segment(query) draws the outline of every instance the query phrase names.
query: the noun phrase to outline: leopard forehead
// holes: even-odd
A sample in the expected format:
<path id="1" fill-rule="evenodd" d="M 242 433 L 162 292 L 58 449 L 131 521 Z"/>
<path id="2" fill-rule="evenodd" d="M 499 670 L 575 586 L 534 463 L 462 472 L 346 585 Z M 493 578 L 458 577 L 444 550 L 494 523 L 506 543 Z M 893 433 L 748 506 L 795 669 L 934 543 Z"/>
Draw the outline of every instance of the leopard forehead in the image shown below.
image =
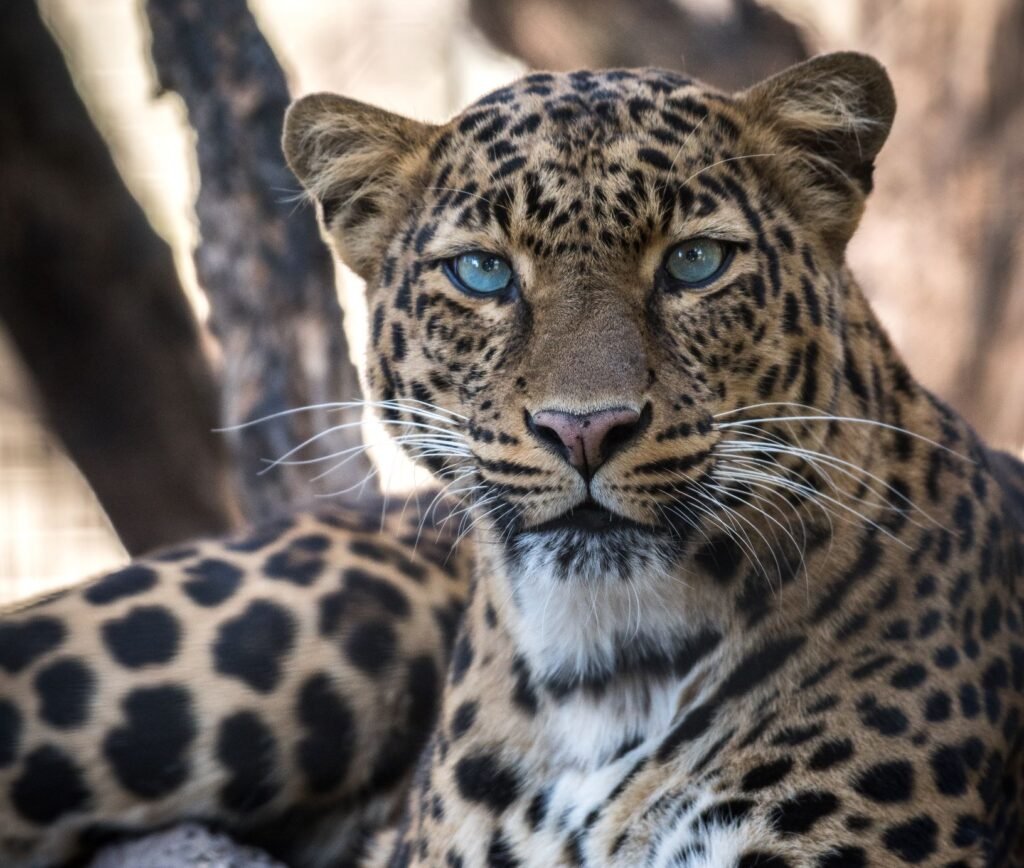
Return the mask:
<path id="1" fill-rule="evenodd" d="M 678 74 L 660 69 L 534 73 L 475 102 L 440 130 L 431 144 L 422 196 L 427 215 L 413 241 L 418 253 L 457 249 L 476 237 L 517 249 L 534 258 L 573 255 L 576 268 L 586 259 L 591 266 L 607 269 L 612 260 L 602 254 L 620 255 L 624 246 L 637 252 L 659 232 L 670 233 L 670 216 L 682 179 L 722 159 L 752 158 L 739 153 L 741 129 L 731 97 Z M 689 217 L 708 217 L 714 209 L 709 200 L 682 203 Z M 522 202 L 516 194 L 523 187 Z"/>

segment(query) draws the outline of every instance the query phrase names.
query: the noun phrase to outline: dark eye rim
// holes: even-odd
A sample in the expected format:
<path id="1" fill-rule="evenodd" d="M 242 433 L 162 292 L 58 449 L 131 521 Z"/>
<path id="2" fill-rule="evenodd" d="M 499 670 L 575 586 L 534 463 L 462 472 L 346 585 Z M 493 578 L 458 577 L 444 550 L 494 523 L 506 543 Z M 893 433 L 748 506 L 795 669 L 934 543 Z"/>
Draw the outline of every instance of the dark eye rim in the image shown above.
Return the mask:
<path id="1" fill-rule="evenodd" d="M 511 263 L 505 256 L 483 249 L 472 249 L 463 251 L 442 261 L 442 270 L 451 283 L 461 292 L 474 298 L 485 299 L 507 299 L 518 290 L 518 277 Z M 476 290 L 465 284 L 459 276 L 456 269 L 456 261 L 462 257 L 475 254 L 492 257 L 500 259 L 508 265 L 510 272 L 509 282 L 504 288 L 491 292 Z"/>
<path id="2" fill-rule="evenodd" d="M 727 240 L 710 236 L 694 236 L 672 244 L 666 251 L 658 272 L 671 288 L 686 290 L 696 290 L 706 288 L 716 281 L 728 270 L 734 258 L 738 245 Z M 706 278 L 697 282 L 687 282 L 673 276 L 667 267 L 670 256 L 678 248 L 686 244 L 702 240 L 713 241 L 724 248 L 724 254 L 722 262 L 716 270 Z"/>

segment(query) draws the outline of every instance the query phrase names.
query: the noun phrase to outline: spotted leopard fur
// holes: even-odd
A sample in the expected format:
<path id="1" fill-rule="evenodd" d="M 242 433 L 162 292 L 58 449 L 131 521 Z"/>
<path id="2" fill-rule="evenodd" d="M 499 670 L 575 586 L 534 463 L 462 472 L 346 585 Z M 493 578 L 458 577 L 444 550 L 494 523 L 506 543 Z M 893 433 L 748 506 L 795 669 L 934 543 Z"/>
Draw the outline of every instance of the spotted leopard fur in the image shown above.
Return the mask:
<path id="1" fill-rule="evenodd" d="M 1022 865 L 1020 775 L 1024 612 L 1021 601 L 1024 468 L 986 445 L 909 374 L 843 262 L 896 106 L 885 70 L 867 57 L 850 53 L 822 56 L 731 96 L 669 72 L 643 69 L 532 75 L 490 95 L 441 127 L 414 122 L 337 96 L 307 96 L 288 115 L 284 151 L 318 206 L 331 245 L 367 281 L 370 316 L 369 382 L 391 425 L 410 434 L 409 450 L 474 503 L 474 582 L 449 662 L 445 637 L 465 584 L 393 540 L 320 527 L 255 547 L 231 609 L 197 606 L 187 590 L 207 561 L 233 561 L 232 548 L 212 543 L 186 561 L 148 563 L 152 580 L 120 575 L 6 618 L 0 680 L 0 847 L 26 862 L 60 854 L 88 829 L 152 825 L 194 813 L 242 832 L 299 828 L 296 864 L 386 866 L 649 866 L 687 868 Z M 682 240 L 720 238 L 732 257 L 708 285 L 688 290 L 666 276 L 665 255 Z M 516 279 L 495 297 L 473 296 L 451 278 L 452 260 L 475 249 L 507 259 Z M 538 418 L 594 419 L 612 411 L 631 420 L 611 433 L 589 455 Z M 196 734 L 174 741 L 149 726 L 153 691 L 175 692 Z M 142 617 L 178 623 L 173 655 L 159 629 L 123 646 L 112 636 Z M 250 614 L 262 602 L 310 642 L 300 649 Z M 268 665 L 246 665 L 249 636 L 260 636 Z M 305 584 L 271 575 L 278 556 Z M 164 794 L 133 791 L 175 775 Z M 387 552 L 365 560 L 352 540 Z M 401 563 L 422 563 L 419 581 L 405 574 Z M 372 766 L 391 766 L 379 789 Z M 364 569 L 378 585 L 349 578 Z"/>

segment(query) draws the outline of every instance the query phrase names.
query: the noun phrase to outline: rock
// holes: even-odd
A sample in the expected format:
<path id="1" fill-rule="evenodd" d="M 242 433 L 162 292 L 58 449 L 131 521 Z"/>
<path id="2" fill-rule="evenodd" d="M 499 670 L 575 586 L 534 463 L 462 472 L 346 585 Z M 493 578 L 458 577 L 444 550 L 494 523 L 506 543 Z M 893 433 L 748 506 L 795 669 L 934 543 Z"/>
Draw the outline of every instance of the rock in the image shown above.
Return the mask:
<path id="1" fill-rule="evenodd" d="M 90 863 L 89 868 L 287 868 L 282 864 L 256 849 L 238 845 L 225 835 L 213 833 L 196 824 L 184 824 L 165 831 L 103 848 Z"/>

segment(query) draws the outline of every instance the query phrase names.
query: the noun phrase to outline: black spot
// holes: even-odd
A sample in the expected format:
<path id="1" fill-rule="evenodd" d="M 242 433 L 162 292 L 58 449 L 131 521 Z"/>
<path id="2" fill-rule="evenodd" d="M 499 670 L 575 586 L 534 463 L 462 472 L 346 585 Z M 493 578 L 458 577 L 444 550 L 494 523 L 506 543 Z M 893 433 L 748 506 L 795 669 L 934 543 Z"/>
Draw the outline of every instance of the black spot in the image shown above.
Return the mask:
<path id="1" fill-rule="evenodd" d="M 790 862 L 784 858 L 780 856 L 762 851 L 750 851 L 743 854 L 743 855 L 736 864 L 736 868 L 790 868 Z"/>
<path id="2" fill-rule="evenodd" d="M 333 687 L 329 676 L 318 672 L 307 679 L 299 692 L 296 714 L 306 733 L 296 747 L 297 761 L 312 791 L 322 793 L 333 789 L 342 783 L 348 771 L 357 734 L 353 715 L 346 703 Z"/>
<path id="3" fill-rule="evenodd" d="M 488 848 L 487 857 L 487 868 L 518 868 L 522 863 L 514 856 L 511 845 L 498 829 L 494 831 Z"/>
<path id="4" fill-rule="evenodd" d="M 839 800 L 834 794 L 822 791 L 806 791 L 777 804 L 772 810 L 771 823 L 780 834 L 805 834 L 821 819 L 833 813 L 839 806 Z"/>
<path id="5" fill-rule="evenodd" d="M 114 660 L 126 667 L 134 669 L 149 665 L 165 664 L 173 660 L 178 650 L 181 632 L 178 621 L 166 608 L 158 606 L 140 606 L 132 609 L 123 618 L 110 620 L 104 623 L 101 630 L 104 643 Z"/>
<path id="6" fill-rule="evenodd" d="M 934 820 L 927 816 L 919 816 L 901 824 L 886 829 L 883 835 L 883 841 L 888 850 L 898 855 L 904 862 L 915 864 L 922 862 L 935 852 L 938 827 Z"/>
<path id="7" fill-rule="evenodd" d="M 793 760 L 788 757 L 783 757 L 777 760 L 755 767 L 744 775 L 742 783 L 742 789 L 747 792 L 770 787 L 784 779 L 793 768 Z"/>
<path id="8" fill-rule="evenodd" d="M 898 689 L 909 690 L 917 687 L 927 679 L 927 671 L 924 666 L 917 664 L 908 664 L 895 672 L 892 676 L 891 681 L 892 686 Z"/>
<path id="9" fill-rule="evenodd" d="M 692 822 L 692 827 L 696 830 L 703 826 L 716 825 L 724 826 L 737 824 L 754 808 L 755 804 L 752 800 L 744 799 L 731 799 L 715 803 L 701 812 Z"/>
<path id="10" fill-rule="evenodd" d="M 862 848 L 853 846 L 845 846 L 821 857 L 817 860 L 815 868 L 867 868 L 868 863 L 866 853 Z"/>
<path id="11" fill-rule="evenodd" d="M 901 710 L 894 706 L 887 706 L 879 705 L 872 697 L 861 701 L 858 705 L 862 722 L 866 726 L 876 730 L 885 736 L 895 736 L 904 733 L 909 725 L 907 717 Z"/>
<path id="12" fill-rule="evenodd" d="M 402 618 L 409 616 L 411 608 L 408 598 L 401 589 L 380 578 L 375 577 L 361 569 L 353 568 L 345 571 L 343 589 L 326 595 L 319 602 L 320 609 L 319 628 L 322 635 L 330 636 L 336 633 L 346 621 L 353 622 L 380 614 Z"/>
<path id="13" fill-rule="evenodd" d="M 53 617 L 38 616 L 23 622 L 0 624 L 0 666 L 10 674 L 17 674 L 41 656 L 53 650 L 62 643 L 66 635 L 66 630 L 63 624 Z"/>
<path id="14" fill-rule="evenodd" d="M 784 665 L 789 658 L 804 644 L 805 638 L 801 636 L 788 636 L 767 643 L 750 654 L 736 666 L 726 679 L 717 693 L 718 699 L 729 699 L 741 696 L 753 689 Z"/>
<path id="15" fill-rule="evenodd" d="M 456 781 L 460 794 L 468 801 L 485 805 L 497 814 L 507 809 L 517 799 L 521 789 L 520 776 L 515 769 L 501 763 L 497 757 L 489 753 L 476 753 L 461 758 L 456 765 L 455 770 Z"/>
<path id="16" fill-rule="evenodd" d="M 90 793 L 79 769 L 63 751 L 53 745 L 44 745 L 34 750 L 26 756 L 21 775 L 13 781 L 10 790 L 11 803 L 18 814 L 28 821 L 38 825 L 50 824 L 67 814 L 85 807 L 90 797 Z"/>
<path id="17" fill-rule="evenodd" d="M 546 818 L 552 793 L 550 788 L 544 787 L 536 792 L 533 798 L 531 799 L 526 812 L 526 818 L 531 830 L 537 831 Z"/>
<path id="18" fill-rule="evenodd" d="M 239 616 L 223 623 L 212 648 L 216 672 L 239 679 L 256 691 L 263 693 L 270 693 L 280 681 L 282 664 L 294 645 L 296 628 L 292 617 L 284 608 L 266 600 L 254 600 Z"/>
<path id="19" fill-rule="evenodd" d="M 114 775 L 124 788 L 143 799 L 158 799 L 170 794 L 183 784 L 189 775 L 188 749 L 196 737 L 197 731 L 190 694 L 182 686 L 164 685 L 155 687 L 137 688 L 126 695 L 120 704 L 126 723 L 111 731 L 103 741 L 103 753 L 110 764 Z"/>
<path id="20" fill-rule="evenodd" d="M 225 561 L 216 559 L 206 559 L 188 568 L 184 571 L 193 578 L 183 583 L 182 587 L 185 592 L 196 604 L 206 607 L 217 606 L 231 597 L 239 587 L 243 573 L 241 569 Z"/>
<path id="21" fill-rule="evenodd" d="M 94 605 L 106 605 L 127 597 L 143 593 L 153 588 L 157 581 L 157 573 L 151 568 L 139 565 L 131 565 L 121 570 L 109 574 L 99 579 L 88 587 L 83 594 L 85 600 Z"/>
<path id="22" fill-rule="evenodd" d="M 330 545 L 330 539 L 322 534 L 312 534 L 292 539 L 285 549 L 268 557 L 263 568 L 264 573 L 268 578 L 290 582 L 301 587 L 307 587 L 314 583 L 324 569 L 324 560 L 320 556 Z"/>
<path id="23" fill-rule="evenodd" d="M 867 798 L 880 803 L 890 803 L 905 802 L 912 797 L 914 786 L 914 771 L 911 763 L 902 760 L 875 764 L 858 774 L 853 784 L 856 791 Z"/>
<path id="24" fill-rule="evenodd" d="M 386 621 L 374 619 L 357 625 L 352 629 L 345 641 L 345 653 L 350 662 L 359 669 L 371 675 L 378 675 L 387 669 L 394 661 L 397 649 L 397 638 L 394 628 Z"/>
<path id="25" fill-rule="evenodd" d="M 650 165 L 656 168 L 668 171 L 672 169 L 672 162 L 667 155 L 657 149 L 647 148 L 640 148 L 637 152 L 637 156 L 641 161 Z"/>
<path id="26" fill-rule="evenodd" d="M 13 703 L 5 699 L 0 698 L 0 770 L 12 764 L 17 756 L 23 725 L 21 714 Z"/>
<path id="27" fill-rule="evenodd" d="M 370 787 L 374 789 L 390 788 L 403 778 L 419 757 L 433 725 L 441 692 L 440 676 L 433 661 L 429 656 L 424 655 L 413 659 L 408 663 L 405 684 L 401 687 L 400 694 L 404 700 L 391 719 L 388 733 L 382 741 L 370 776 Z"/>
<path id="28" fill-rule="evenodd" d="M 467 633 L 463 632 L 457 641 L 454 649 L 450 669 L 450 679 L 453 686 L 461 683 L 473 660 L 474 653 L 471 641 Z"/>
<path id="29" fill-rule="evenodd" d="M 462 737 L 473 725 L 475 721 L 479 706 L 477 702 L 473 701 L 464 701 L 457 708 L 452 716 L 450 727 L 452 741 L 456 741 Z"/>
<path id="30" fill-rule="evenodd" d="M 853 743 L 848 739 L 838 739 L 824 742 L 810 758 L 808 762 L 809 768 L 816 771 L 826 770 L 850 759 L 854 752 Z"/>
<path id="31" fill-rule="evenodd" d="M 88 719 L 96 681 L 92 670 L 79 658 L 63 658 L 49 664 L 35 675 L 34 686 L 39 698 L 40 717 L 56 728 L 78 727 Z"/>
<path id="32" fill-rule="evenodd" d="M 961 710 L 964 717 L 972 719 L 980 713 L 981 706 L 978 691 L 975 685 L 966 681 L 960 686 L 959 695 Z"/>
<path id="33" fill-rule="evenodd" d="M 248 813 L 261 807 L 273 799 L 281 789 L 276 779 L 277 759 L 277 744 L 273 733 L 255 711 L 239 711 L 224 719 L 218 729 L 215 751 L 219 761 L 232 775 L 220 790 L 220 799 L 224 807 L 237 813 Z"/>
<path id="34" fill-rule="evenodd" d="M 961 796 L 967 791 L 967 771 L 962 751 L 958 747 L 950 746 L 942 746 L 931 755 L 931 764 L 936 787 L 939 792 L 948 796 Z"/>
<path id="35" fill-rule="evenodd" d="M 354 597 L 357 596 L 368 601 L 372 600 L 384 611 L 397 617 L 406 617 L 410 612 L 410 606 L 408 598 L 400 588 L 383 579 L 375 577 L 360 568 L 350 568 L 344 572 L 344 587 L 346 592 Z"/>
<path id="36" fill-rule="evenodd" d="M 935 691 L 927 697 L 925 705 L 925 717 L 930 722 L 941 722 L 947 720 L 951 714 L 952 704 L 950 696 L 946 693 L 942 691 Z"/>

